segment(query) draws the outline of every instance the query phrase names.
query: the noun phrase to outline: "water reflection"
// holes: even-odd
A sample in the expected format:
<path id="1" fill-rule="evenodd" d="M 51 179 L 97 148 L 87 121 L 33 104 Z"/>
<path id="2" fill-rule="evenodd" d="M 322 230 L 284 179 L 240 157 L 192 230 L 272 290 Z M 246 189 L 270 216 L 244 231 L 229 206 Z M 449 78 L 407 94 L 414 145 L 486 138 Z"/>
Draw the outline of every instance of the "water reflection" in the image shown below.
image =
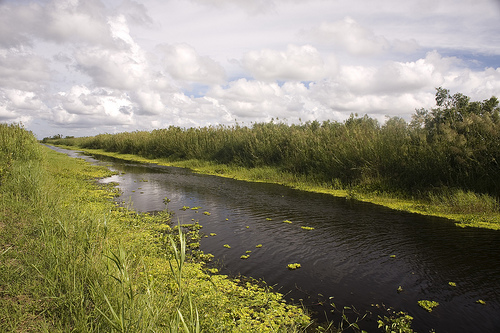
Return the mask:
<path id="1" fill-rule="evenodd" d="M 174 218 L 186 223 L 195 220 L 200 222 L 206 235 L 217 234 L 203 239 L 200 245 L 204 251 L 214 254 L 221 264 L 223 273 L 240 274 L 262 279 L 295 300 L 303 299 L 304 304 L 322 312 L 331 310 L 319 302 L 330 299 L 339 307 L 354 305 L 358 309 L 378 312 L 372 304 L 384 304 L 410 313 L 414 318 L 414 328 L 420 332 L 427 332 L 432 328 L 439 332 L 500 332 L 500 264 L 500 232 L 470 228 L 462 229 L 445 220 L 394 211 L 382 207 L 319 194 L 302 192 L 278 185 L 242 182 L 231 179 L 196 174 L 184 169 L 112 161 L 111 168 L 121 173 L 105 180 L 118 182 L 123 194 L 120 200 L 131 201 L 135 210 L 152 211 L 164 209 L 163 198 L 170 197 L 169 209 L 175 212 Z M 437 301 L 441 304 L 430 314 L 417 305 L 417 301 L 424 299 Z M 303 268 L 289 272 L 287 264 L 299 262 Z M 184 206 L 202 206 L 199 210 L 180 210 Z M 248 260 L 239 259 L 247 251 L 252 251 Z M 368 329 L 376 327 L 373 320 L 366 323 Z M 477 299 L 485 299 L 486 305 L 476 304 Z M 99 156 L 101 161 L 109 164 L 111 160 Z M 301 226 L 313 227 L 315 230 L 303 230 Z M 449 282 L 456 282 L 456 287 L 449 286 Z M 400 285 L 404 292 L 396 292 Z M 290 219 L 291 224 L 282 222 Z"/>

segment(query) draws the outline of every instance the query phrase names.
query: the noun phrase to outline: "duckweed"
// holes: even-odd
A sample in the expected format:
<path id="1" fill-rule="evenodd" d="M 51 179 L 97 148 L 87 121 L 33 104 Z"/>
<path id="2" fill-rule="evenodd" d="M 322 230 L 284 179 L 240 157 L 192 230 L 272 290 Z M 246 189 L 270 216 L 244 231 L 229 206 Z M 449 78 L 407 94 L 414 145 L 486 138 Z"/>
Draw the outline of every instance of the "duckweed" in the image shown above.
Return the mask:
<path id="1" fill-rule="evenodd" d="M 243 255 L 239 258 L 243 259 L 247 259 L 251 256 L 249 255 Z"/>
<path id="2" fill-rule="evenodd" d="M 453 287 L 456 287 L 456 283 L 454 282 L 449 282 L 448 284 Z"/>
<path id="3" fill-rule="evenodd" d="M 256 244 L 256 248 L 261 248 L 262 246 L 262 244 L 258 244 L 257 246 Z"/>
<path id="4" fill-rule="evenodd" d="M 282 222 L 291 224 L 293 222 L 289 220 L 285 220 Z"/>
<path id="5" fill-rule="evenodd" d="M 304 230 L 313 230 L 316 228 L 312 227 L 302 226 L 301 228 Z"/>
<path id="6" fill-rule="evenodd" d="M 422 307 L 424 309 L 429 312 L 432 312 L 433 309 L 439 305 L 439 303 L 435 301 L 424 300 L 420 300 L 419 302 L 418 300 L 418 305 Z"/>
<path id="7" fill-rule="evenodd" d="M 295 270 L 302 267 L 301 266 L 299 263 L 291 263 L 293 264 L 288 264 L 287 267 L 289 270 Z"/>
<path id="8" fill-rule="evenodd" d="M 484 300 L 480 299 L 475 302 L 478 304 L 480 304 L 485 305 L 486 303 Z"/>
<path id="9" fill-rule="evenodd" d="M 226 244 L 222 245 L 226 248 L 230 249 L 232 247 L 230 245 Z"/>
<path id="10" fill-rule="evenodd" d="M 202 213 L 205 215 L 209 216 L 212 214 L 210 212 L 206 211 Z"/>
<path id="11" fill-rule="evenodd" d="M 218 234 L 214 233 L 210 233 L 210 236 L 216 236 Z"/>

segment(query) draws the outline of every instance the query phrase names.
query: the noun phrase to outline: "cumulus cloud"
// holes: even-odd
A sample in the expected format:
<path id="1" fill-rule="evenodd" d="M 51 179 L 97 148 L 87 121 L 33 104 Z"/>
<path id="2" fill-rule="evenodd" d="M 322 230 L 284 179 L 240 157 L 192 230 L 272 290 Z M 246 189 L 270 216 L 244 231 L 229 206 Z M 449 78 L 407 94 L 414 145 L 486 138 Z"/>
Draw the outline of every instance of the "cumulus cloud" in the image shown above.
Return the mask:
<path id="1" fill-rule="evenodd" d="M 206 56 L 200 56 L 193 47 L 186 44 L 171 45 L 165 44 L 164 45 L 160 45 L 156 48 L 161 52 L 162 61 L 165 71 L 169 73 L 173 78 L 185 82 L 191 82 L 205 84 L 209 85 L 212 84 L 224 83 L 226 75 L 223 67 L 215 61 Z"/>
<path id="2" fill-rule="evenodd" d="M 67 125 L 69 126 L 77 124 L 84 127 L 93 126 L 97 124 L 108 125 L 125 125 L 133 123 L 132 103 L 126 94 L 99 88 L 91 90 L 87 87 L 83 86 L 74 86 L 67 92 L 60 92 L 56 97 L 59 105 L 53 109 L 53 113 L 52 120 L 59 125 Z"/>
<path id="3" fill-rule="evenodd" d="M 0 51 L 0 87 L 12 88 L 24 90 L 40 90 L 40 85 L 45 84 L 50 78 L 50 68 L 47 60 L 35 54 L 21 50 L 21 49 L 12 48 L 8 50 Z"/>
<path id="4" fill-rule="evenodd" d="M 259 51 L 252 51 L 245 54 L 242 61 L 243 67 L 251 73 L 257 80 L 291 80 L 306 81 L 317 80 L 335 74 L 336 70 L 336 63 L 334 58 L 330 57 L 328 62 L 324 61 L 322 57 L 316 48 L 310 45 L 299 46 L 293 45 L 288 45 L 286 51 L 279 51 L 266 49 Z"/>
<path id="5" fill-rule="evenodd" d="M 147 61 L 142 50 L 133 40 L 130 36 L 124 15 L 109 19 L 109 24 L 112 30 L 112 36 L 116 41 L 120 41 L 123 47 L 119 49 L 113 49 L 98 47 L 89 48 L 81 47 L 76 51 L 74 56 L 77 63 L 77 68 L 84 73 L 90 76 L 96 86 L 100 86 L 118 89 L 135 89 L 143 84 L 143 80 L 147 79 Z"/>
<path id="6" fill-rule="evenodd" d="M 363 26 L 350 17 L 345 17 L 344 19 L 332 22 L 323 22 L 320 25 L 309 30 L 304 30 L 299 34 L 302 38 L 326 45 L 332 45 L 338 49 L 354 55 L 369 56 L 385 53 L 391 50 L 399 52 L 410 53 L 415 51 L 419 48 L 418 44 L 414 39 L 406 40 L 395 39 L 391 42 L 385 37 L 380 35 L 376 35 L 373 31 Z"/>

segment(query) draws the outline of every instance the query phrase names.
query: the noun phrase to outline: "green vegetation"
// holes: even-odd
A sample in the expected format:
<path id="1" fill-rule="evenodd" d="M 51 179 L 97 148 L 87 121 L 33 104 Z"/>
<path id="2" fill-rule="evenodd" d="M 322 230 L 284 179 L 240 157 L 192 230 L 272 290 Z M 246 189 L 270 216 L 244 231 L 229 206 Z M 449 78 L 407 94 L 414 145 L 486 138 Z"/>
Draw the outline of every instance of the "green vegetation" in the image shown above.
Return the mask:
<path id="1" fill-rule="evenodd" d="M 424 309 L 429 312 L 432 312 L 433 309 L 439 305 L 439 303 L 435 301 L 423 300 L 419 300 L 418 303 L 418 305 Z"/>
<path id="2" fill-rule="evenodd" d="M 302 226 L 301 228 L 304 230 L 314 230 L 315 228 L 314 227 Z"/>
<path id="3" fill-rule="evenodd" d="M 5 332 L 200 332 L 302 332 L 311 321 L 301 308 L 285 303 L 281 294 L 273 292 L 266 286 L 215 274 L 216 270 L 208 268 L 206 262 L 211 257 L 190 244 L 197 244 L 201 226 L 197 223 L 180 226 L 173 225 L 167 210 L 154 215 L 138 213 L 116 206 L 111 199 L 116 193 L 112 186 L 96 184 L 95 179 L 111 174 L 106 168 L 93 166 L 79 159 L 73 159 L 39 145 L 33 135 L 19 125 L 0 124 L 0 331 Z"/>
<path id="4" fill-rule="evenodd" d="M 73 138 L 46 138 L 43 142 L 101 152 L 123 158 L 187 167 L 201 172 L 247 180 L 273 182 L 294 186 L 300 189 L 328 193 L 353 199 L 367 201 L 401 210 L 445 217 L 455 220 L 462 226 L 472 226 L 500 229 L 500 215 L 498 201 L 500 194 L 500 113 L 496 97 L 479 102 L 471 102 L 469 98 L 459 93 L 451 95 L 447 89 L 437 88 L 436 107 L 430 110 L 421 109 L 416 111 L 411 122 L 395 117 L 389 119 L 382 125 L 368 116 L 360 117 L 353 115 L 344 122 L 316 121 L 293 125 L 281 122 L 255 123 L 250 127 L 235 125 L 184 129 L 172 126 L 165 129 L 114 134 L 101 134 L 93 137 Z"/>
<path id="5" fill-rule="evenodd" d="M 287 267 L 289 270 L 294 270 L 299 268 L 302 266 L 298 263 L 291 263 L 293 264 L 288 264 Z"/>

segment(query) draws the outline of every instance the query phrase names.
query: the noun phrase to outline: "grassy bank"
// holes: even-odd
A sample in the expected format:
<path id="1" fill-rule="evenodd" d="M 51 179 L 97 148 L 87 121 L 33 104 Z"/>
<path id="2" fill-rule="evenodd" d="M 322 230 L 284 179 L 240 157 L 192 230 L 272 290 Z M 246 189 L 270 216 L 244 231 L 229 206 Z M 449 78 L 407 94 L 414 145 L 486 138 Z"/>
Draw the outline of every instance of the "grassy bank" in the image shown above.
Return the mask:
<path id="1" fill-rule="evenodd" d="M 112 187 L 98 185 L 94 179 L 108 175 L 110 170 L 96 167 L 38 145 L 33 135 L 17 125 L 1 125 L 0 132 L 0 332 L 149 332 L 303 332 L 311 321 L 300 307 L 287 304 L 280 294 L 271 291 L 265 286 L 216 274 L 204 263 L 211 258 L 197 250 L 200 226 L 196 223 L 183 226 L 180 232 L 166 210 L 156 215 L 142 214 L 118 207 L 110 199 L 115 193 Z"/>
<path id="2" fill-rule="evenodd" d="M 500 213 L 498 209 L 498 201 L 491 196 L 458 189 L 440 189 L 425 194 L 419 193 L 413 197 L 403 193 L 375 191 L 362 187 L 344 187 L 340 184 L 335 185 L 322 183 L 313 178 L 284 171 L 276 167 L 258 167 L 250 168 L 234 165 L 222 164 L 211 161 L 193 160 L 172 161 L 166 158 L 160 159 L 149 159 L 137 155 L 108 152 L 102 149 L 85 149 L 79 149 L 89 154 L 103 155 L 125 160 L 169 166 L 188 168 L 196 172 L 232 178 L 247 181 L 273 183 L 285 185 L 301 190 L 327 194 L 381 205 L 392 209 L 425 215 L 441 217 L 449 219 L 461 227 L 476 227 L 500 230 Z M 61 146 L 68 149 L 76 149 L 76 146 Z"/>

